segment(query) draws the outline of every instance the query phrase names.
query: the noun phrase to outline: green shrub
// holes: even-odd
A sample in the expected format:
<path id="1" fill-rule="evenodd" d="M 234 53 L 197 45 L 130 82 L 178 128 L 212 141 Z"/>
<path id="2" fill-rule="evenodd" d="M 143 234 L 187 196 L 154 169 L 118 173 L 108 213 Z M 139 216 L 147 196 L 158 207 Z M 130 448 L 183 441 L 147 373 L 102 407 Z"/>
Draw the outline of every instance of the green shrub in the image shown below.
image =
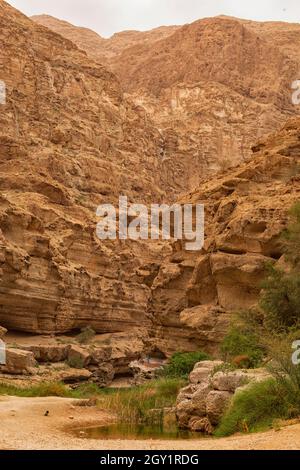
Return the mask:
<path id="1" fill-rule="evenodd" d="M 287 379 L 279 383 L 275 379 L 270 379 L 264 382 L 252 384 L 249 388 L 236 394 L 230 407 L 223 417 L 220 424 L 215 432 L 216 437 L 228 436 L 238 432 L 256 432 L 265 430 L 274 425 L 275 420 L 293 418 L 299 416 L 300 412 L 300 391 L 291 386 L 291 382 Z"/>
<path id="2" fill-rule="evenodd" d="M 161 375 L 165 377 L 173 378 L 179 377 L 186 378 L 193 369 L 196 363 L 206 360 L 210 360 L 210 356 L 205 353 L 200 351 L 200 352 L 181 353 L 179 352 L 174 354 L 171 358 L 169 362 L 163 369 Z"/>
<path id="3" fill-rule="evenodd" d="M 81 344 L 86 344 L 88 343 L 95 337 L 96 333 L 90 326 L 88 326 L 86 327 L 81 329 L 81 333 L 76 337 L 77 342 Z"/>
<path id="4" fill-rule="evenodd" d="M 264 313 L 265 319 L 265 325 L 268 330 L 274 332 L 286 332 L 292 327 L 300 323 L 300 202 L 298 202 L 290 209 L 290 222 L 287 228 L 282 234 L 281 239 L 283 251 L 285 257 L 286 265 L 283 270 L 271 264 L 266 266 L 267 272 L 267 276 L 262 285 L 262 292 L 259 304 Z"/>
<path id="5" fill-rule="evenodd" d="M 265 325 L 269 331 L 274 331 L 278 332 L 287 330 L 300 322 L 300 274 L 296 272 L 285 272 L 273 266 L 268 266 L 268 276 L 262 284 L 263 291 L 262 292 L 260 301 L 260 305 L 264 312 L 265 316 Z"/>
<path id="6" fill-rule="evenodd" d="M 299 271 L 300 263 L 300 201 L 296 202 L 290 210 L 290 217 L 291 219 L 287 229 L 283 232 L 282 236 L 282 240 L 284 248 L 285 258 L 293 267 Z"/>
<path id="7" fill-rule="evenodd" d="M 255 368 L 261 365 L 264 355 L 264 348 L 259 344 L 259 340 L 258 335 L 250 331 L 244 330 L 241 326 L 237 326 L 233 325 L 225 337 L 221 345 L 221 352 L 223 356 L 224 360 L 234 362 L 235 358 L 243 356 L 245 357 L 245 364 L 250 368 Z M 246 356 L 249 359 L 246 362 Z"/>

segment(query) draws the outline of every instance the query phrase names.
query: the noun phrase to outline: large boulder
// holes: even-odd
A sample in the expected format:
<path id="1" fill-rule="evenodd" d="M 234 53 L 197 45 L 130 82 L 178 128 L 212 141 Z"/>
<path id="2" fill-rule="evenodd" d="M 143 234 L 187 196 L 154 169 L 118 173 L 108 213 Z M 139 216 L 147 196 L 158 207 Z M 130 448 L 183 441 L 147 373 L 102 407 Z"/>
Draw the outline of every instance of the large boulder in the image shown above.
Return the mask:
<path id="1" fill-rule="evenodd" d="M 71 346 L 68 352 L 68 362 L 70 366 L 77 368 L 83 368 L 87 366 L 90 362 L 91 360 L 91 356 L 89 352 L 81 347 L 76 345 L 71 345 Z"/>
<path id="2" fill-rule="evenodd" d="M 224 363 L 221 361 L 204 361 L 197 363 L 194 368 L 189 377 L 190 383 L 194 384 L 198 384 L 203 382 L 204 381 L 208 381 L 215 368 L 222 365 Z"/>
<path id="3" fill-rule="evenodd" d="M 93 348 L 90 348 L 90 353 L 91 357 L 90 364 L 96 365 L 101 364 L 110 360 L 111 359 L 112 351 L 112 346 L 93 346 Z"/>
<path id="4" fill-rule="evenodd" d="M 247 384 L 250 379 L 248 373 L 241 370 L 236 371 L 224 372 L 223 371 L 217 372 L 212 378 L 212 386 L 215 390 L 229 392 L 234 392 L 237 388 Z"/>
<path id="5" fill-rule="evenodd" d="M 191 418 L 197 416 L 195 408 L 193 403 L 192 400 L 186 399 L 177 404 L 176 408 L 176 412 L 177 422 L 180 429 L 188 429 Z"/>
<path id="6" fill-rule="evenodd" d="M 228 407 L 234 395 L 252 383 L 265 380 L 271 376 L 264 369 L 250 370 L 225 370 L 225 367 L 219 368 L 225 364 L 221 361 L 203 361 L 196 364 L 190 375 L 190 381 L 189 385 L 180 390 L 177 398 L 176 407 L 176 414 L 178 426 L 183 429 L 211 434 L 215 426 L 218 425 L 224 413 Z"/>
<path id="7" fill-rule="evenodd" d="M 265 380 L 269 378 L 270 374 L 266 370 L 262 369 L 253 369 L 248 370 L 224 371 L 217 372 L 212 378 L 211 382 L 213 389 L 220 391 L 225 391 L 234 393 L 237 389 L 246 385 L 253 382 L 260 382 Z"/>
<path id="8" fill-rule="evenodd" d="M 206 399 L 211 390 L 210 381 L 211 375 L 215 367 L 219 365 L 221 361 L 202 361 L 204 362 L 197 363 L 193 371 L 190 375 L 190 384 L 179 392 L 177 399 L 176 410 L 176 414 L 179 427 L 191 429 L 191 420 L 195 420 L 199 422 L 199 418 L 206 418 Z M 204 425 L 202 420 L 201 425 L 198 423 L 197 427 L 205 427 L 208 429 L 207 423 Z"/>
<path id="9" fill-rule="evenodd" d="M 1 367 L 1 371 L 5 373 L 12 374 L 28 374 L 32 373 L 32 369 L 37 366 L 34 356 L 32 352 L 23 350 L 8 348 L 6 351 L 6 364 Z"/>
<path id="10" fill-rule="evenodd" d="M 206 411 L 207 417 L 212 425 L 217 425 L 229 404 L 233 395 L 229 392 L 223 391 L 211 391 L 208 395 L 206 399 Z"/>
<path id="11" fill-rule="evenodd" d="M 109 363 L 100 364 L 96 367 L 90 367 L 90 370 L 92 373 L 91 381 L 95 383 L 100 387 L 105 387 L 109 386 L 112 382 L 115 376 L 115 369 L 114 367 L 111 363 L 107 362 Z"/>
<path id="12" fill-rule="evenodd" d="M 38 362 L 45 363 L 54 363 L 63 362 L 67 360 L 70 347 L 70 345 L 66 345 L 35 345 L 24 347 L 25 350 L 29 350 L 33 352 L 35 358 Z"/>
<path id="13" fill-rule="evenodd" d="M 59 380 L 67 384 L 76 384 L 76 383 L 88 381 L 92 376 L 92 372 L 86 369 L 82 368 L 83 369 L 70 368 L 70 369 L 62 371 L 59 375 Z"/>
<path id="14" fill-rule="evenodd" d="M 189 425 L 189 429 L 193 432 L 199 432 L 207 434 L 212 434 L 214 429 L 211 423 L 208 418 L 204 417 L 200 418 L 196 417 L 194 417 L 190 420 Z"/>
<path id="15" fill-rule="evenodd" d="M 209 383 L 204 382 L 198 386 L 196 390 L 191 397 L 191 400 L 193 404 L 193 406 L 196 411 L 197 416 L 205 416 L 206 414 L 206 401 L 207 397 L 210 392 L 211 389 Z"/>

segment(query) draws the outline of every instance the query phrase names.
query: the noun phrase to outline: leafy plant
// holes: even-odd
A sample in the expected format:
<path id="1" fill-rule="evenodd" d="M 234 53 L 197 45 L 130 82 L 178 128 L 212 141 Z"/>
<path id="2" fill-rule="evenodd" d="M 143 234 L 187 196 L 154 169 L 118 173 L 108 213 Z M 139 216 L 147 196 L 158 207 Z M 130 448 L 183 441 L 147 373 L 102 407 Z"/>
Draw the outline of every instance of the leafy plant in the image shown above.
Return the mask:
<path id="1" fill-rule="evenodd" d="M 234 367 L 239 368 L 243 367 L 250 368 L 255 368 L 260 366 L 263 360 L 265 353 L 265 348 L 261 340 L 263 327 L 263 317 L 260 311 L 256 308 L 252 308 L 252 309 L 236 312 L 232 320 L 230 328 L 221 345 L 220 349 L 224 360 L 230 363 Z"/>
<path id="2" fill-rule="evenodd" d="M 193 369 L 196 363 L 206 360 L 210 360 L 210 356 L 203 352 L 199 351 L 200 352 L 181 353 L 179 352 L 174 354 L 171 358 L 168 364 L 162 369 L 161 375 L 165 377 L 174 378 L 178 377 L 187 378 L 190 373 Z"/>
<path id="3" fill-rule="evenodd" d="M 76 337 L 77 342 L 81 344 L 86 344 L 88 343 L 95 337 L 96 333 L 91 327 L 92 326 L 88 326 L 86 327 L 81 329 L 81 333 Z"/>
<path id="4" fill-rule="evenodd" d="M 288 329 L 300 322 L 300 275 L 296 272 L 286 272 L 273 266 L 268 266 L 268 275 L 262 286 L 263 289 L 260 301 L 260 305 L 265 315 L 265 326 L 271 331 L 288 331 Z"/>
<path id="5" fill-rule="evenodd" d="M 234 397 L 230 407 L 221 420 L 220 424 L 215 432 L 216 437 L 228 436 L 238 432 L 256 432 L 265 430 L 273 426 L 277 419 L 288 419 L 298 417 L 300 413 L 300 392 L 291 387 L 291 382 L 287 379 L 285 381 L 279 382 L 274 379 L 270 379 L 264 382 L 255 383 L 248 387 L 244 390 L 237 393 Z"/>

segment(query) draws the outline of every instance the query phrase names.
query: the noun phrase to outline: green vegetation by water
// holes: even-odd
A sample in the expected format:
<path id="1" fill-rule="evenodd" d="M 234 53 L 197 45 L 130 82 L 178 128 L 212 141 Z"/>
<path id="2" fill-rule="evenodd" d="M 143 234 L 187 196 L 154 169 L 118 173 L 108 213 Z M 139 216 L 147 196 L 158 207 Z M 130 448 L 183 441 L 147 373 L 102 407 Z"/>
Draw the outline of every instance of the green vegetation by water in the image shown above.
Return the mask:
<path id="1" fill-rule="evenodd" d="M 187 379 L 189 374 L 193 369 L 196 363 L 206 360 L 212 359 L 207 354 L 201 351 L 196 352 L 184 353 L 179 352 L 174 354 L 171 358 L 169 362 L 163 369 L 160 375 L 164 377 L 171 378 L 178 378 Z"/>
<path id="2" fill-rule="evenodd" d="M 44 397 L 51 396 L 81 399 L 96 398 L 99 407 L 110 411 L 116 415 L 122 422 L 133 423 L 161 423 L 163 416 L 163 409 L 174 406 L 179 390 L 187 383 L 182 379 L 167 379 L 161 378 L 136 387 L 116 389 L 110 388 L 102 389 L 93 384 L 84 384 L 73 390 L 60 383 L 44 383 L 29 387 L 21 388 L 10 385 L 0 384 L 0 395 L 7 395 L 23 397 Z"/>
<path id="3" fill-rule="evenodd" d="M 275 379 L 271 379 L 261 383 L 253 384 L 249 389 L 237 393 L 233 400 L 232 405 L 222 419 L 220 424 L 215 433 L 215 437 L 221 437 L 228 436 L 237 432 L 255 432 L 264 431 L 276 425 L 276 421 L 298 417 L 300 408 L 300 394 L 291 388 L 289 382 L 280 384 Z"/>

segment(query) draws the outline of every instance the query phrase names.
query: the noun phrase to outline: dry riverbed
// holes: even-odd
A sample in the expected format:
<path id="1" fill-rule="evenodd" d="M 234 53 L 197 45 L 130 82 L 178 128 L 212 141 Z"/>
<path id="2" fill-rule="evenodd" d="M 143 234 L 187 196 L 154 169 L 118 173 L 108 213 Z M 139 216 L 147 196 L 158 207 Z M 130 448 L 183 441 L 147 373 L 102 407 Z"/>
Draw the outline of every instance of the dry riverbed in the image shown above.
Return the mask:
<path id="1" fill-rule="evenodd" d="M 96 407 L 88 407 L 78 406 L 78 401 L 73 399 L 57 398 L 32 398 L 0 397 L 0 413 L 1 419 L 0 442 L 0 449 L 25 450 L 32 449 L 36 450 L 57 449 L 102 450 L 113 449 L 181 450 L 240 449 L 244 450 L 251 449 L 287 449 L 300 450 L 300 424 L 283 427 L 281 430 L 249 435 L 237 435 L 229 438 L 215 439 L 211 438 L 187 441 L 180 440 L 172 441 L 149 440 L 145 441 L 113 440 L 94 440 L 80 439 L 73 436 L 71 430 L 77 427 L 104 425 L 112 422 L 113 418 L 109 413 Z M 44 416 L 46 412 L 50 412 L 48 416 Z"/>

